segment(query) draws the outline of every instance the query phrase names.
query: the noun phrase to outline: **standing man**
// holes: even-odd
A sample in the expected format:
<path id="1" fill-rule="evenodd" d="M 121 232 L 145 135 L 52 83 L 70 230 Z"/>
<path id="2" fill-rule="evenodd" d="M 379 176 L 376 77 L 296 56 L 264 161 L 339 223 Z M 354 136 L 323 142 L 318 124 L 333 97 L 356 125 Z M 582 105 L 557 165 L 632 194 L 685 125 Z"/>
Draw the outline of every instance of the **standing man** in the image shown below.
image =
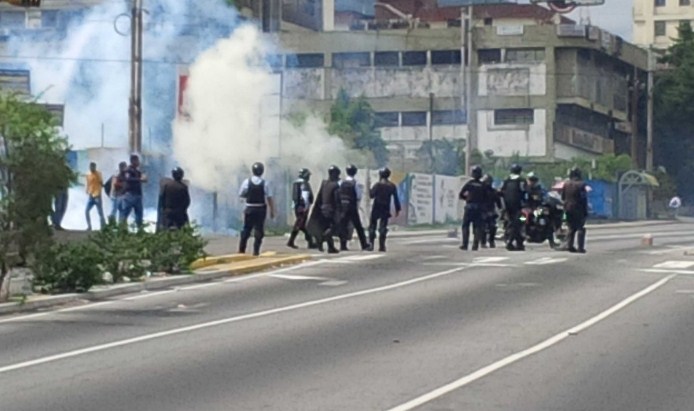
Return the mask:
<path id="1" fill-rule="evenodd" d="M 127 162 L 119 162 L 119 170 L 114 175 L 109 178 L 104 185 L 104 189 L 106 193 L 111 199 L 112 208 L 108 218 L 110 222 L 116 222 L 118 217 L 117 214 L 121 207 L 120 203 L 124 190 L 124 182 L 121 180 L 127 167 Z"/>
<path id="2" fill-rule="evenodd" d="M 68 195 L 69 187 L 62 187 L 59 191 L 54 197 L 53 206 L 54 204 L 54 210 L 51 216 L 52 224 L 55 230 L 63 231 L 62 223 L 65 213 L 67 209 L 68 199 Z"/>
<path id="3" fill-rule="evenodd" d="M 90 214 L 92 207 L 96 206 L 102 228 L 106 225 L 103 212 L 102 199 L 103 178 L 101 172 L 97 170 L 97 166 L 95 162 L 91 162 L 89 166 L 89 171 L 86 176 L 86 191 L 88 198 L 85 214 L 88 230 L 91 231 L 92 229 Z"/>
<path id="4" fill-rule="evenodd" d="M 340 226 L 342 233 L 340 237 L 341 251 L 348 251 L 347 246 L 349 231 L 349 225 L 352 224 L 357 233 L 362 250 L 366 250 L 371 247 L 367 241 L 360 217 L 358 208 L 363 196 L 363 189 L 357 182 L 355 178 L 358 171 L 356 165 L 350 164 L 346 169 L 347 177 L 340 182 L 340 195 L 342 215 L 341 216 Z"/>
<path id="5" fill-rule="evenodd" d="M 490 248 L 495 248 L 495 240 L 497 229 L 497 224 L 498 214 L 497 210 L 502 208 L 501 199 L 499 194 L 493 187 L 493 177 L 486 173 L 481 180 L 484 186 L 485 192 L 485 200 L 483 204 L 483 236 L 481 240 L 481 245 L 484 248 L 488 242 Z"/>
<path id="6" fill-rule="evenodd" d="M 338 225 L 341 212 L 341 205 L 339 193 L 339 179 L 341 171 L 337 166 L 333 165 L 328 170 L 328 180 L 323 180 L 317 195 L 314 207 L 318 213 L 318 218 L 320 231 L 317 236 L 318 246 L 319 251 L 323 251 L 323 242 L 327 242 L 328 246 L 328 253 L 333 254 L 340 253 L 336 247 L 335 249 L 334 238 L 335 234 L 339 234 Z"/>
<path id="7" fill-rule="evenodd" d="M 258 257 L 264 235 L 265 221 L 269 210 L 271 219 L 275 219 L 275 214 L 272 191 L 268 183 L 261 177 L 264 173 L 264 165 L 258 161 L 252 165 L 252 177 L 244 180 L 240 188 L 239 196 L 244 199 L 246 203 L 244 213 L 244 224 L 240 236 L 238 252 L 243 255 L 246 251 L 247 243 L 251 235 L 252 230 L 254 233 L 253 255 Z"/>
<path id="8" fill-rule="evenodd" d="M 470 232 L 470 225 L 473 224 L 473 240 L 472 251 L 477 251 L 482 237 L 484 235 L 483 228 L 483 209 L 487 195 L 487 191 L 481 180 L 482 174 L 482 169 L 478 166 L 474 166 L 471 171 L 472 180 L 468 181 L 462 188 L 459 194 L 459 198 L 466 201 L 462 227 L 462 241 L 461 250 L 467 251 L 469 242 Z"/>
<path id="9" fill-rule="evenodd" d="M 316 248 L 312 237 L 306 229 L 306 225 L 310 208 L 314 201 L 314 197 L 311 186 L 309 182 L 311 174 L 310 170 L 306 168 L 301 168 L 297 177 L 299 178 L 292 183 L 292 198 L 295 217 L 295 221 L 287 246 L 294 249 L 298 248 L 295 243 L 296 238 L 300 232 L 303 232 L 308 245 L 308 249 Z"/>
<path id="10" fill-rule="evenodd" d="M 142 173 L 139 169 L 140 165 L 140 159 L 138 155 L 134 154 L 130 156 L 130 166 L 125 169 L 121 176 L 124 186 L 124 192 L 121 201 L 121 212 L 119 220 L 122 223 L 126 223 L 129 216 L 130 212 L 134 210 L 136 224 L 140 229 L 143 225 L 143 198 L 142 183 L 147 183 L 147 176 Z"/>
<path id="11" fill-rule="evenodd" d="M 379 252 L 386 252 L 386 240 L 388 229 L 388 223 L 391 216 L 391 201 L 394 202 L 395 210 L 395 217 L 399 216 L 401 210 L 401 206 L 397 192 L 397 187 L 389 179 L 391 175 L 391 171 L 386 167 L 379 171 L 379 176 L 380 180 L 371 187 L 370 192 L 370 196 L 373 202 L 370 221 L 369 232 L 370 245 L 369 250 L 373 250 L 373 245 L 376 238 L 376 231 L 378 226 L 379 240 Z"/>
<path id="12" fill-rule="evenodd" d="M 504 205 L 507 222 L 506 239 L 506 248 L 510 251 L 523 251 L 524 247 L 521 229 L 520 215 L 526 194 L 526 190 L 525 183 L 521 176 L 522 168 L 519 164 L 515 164 L 511 167 L 509 177 L 504 181 L 500 190 L 504 201 Z"/>
<path id="13" fill-rule="evenodd" d="M 573 252 L 585 253 L 585 237 L 586 235 L 585 224 L 588 214 L 588 197 L 586 185 L 582 179 L 582 174 L 580 168 L 574 167 L 569 171 L 569 180 L 564 184 L 562 192 L 562 198 L 569 228 L 567 236 L 567 245 L 561 250 Z M 577 240 L 578 249 L 574 247 L 574 242 Z"/>
<path id="14" fill-rule="evenodd" d="M 180 229 L 189 222 L 187 211 L 190 204 L 190 198 L 188 186 L 183 181 L 184 171 L 179 167 L 172 170 L 172 176 L 173 180 L 169 180 L 165 182 L 161 190 L 160 197 L 160 202 L 163 213 L 162 225 L 164 229 Z"/>

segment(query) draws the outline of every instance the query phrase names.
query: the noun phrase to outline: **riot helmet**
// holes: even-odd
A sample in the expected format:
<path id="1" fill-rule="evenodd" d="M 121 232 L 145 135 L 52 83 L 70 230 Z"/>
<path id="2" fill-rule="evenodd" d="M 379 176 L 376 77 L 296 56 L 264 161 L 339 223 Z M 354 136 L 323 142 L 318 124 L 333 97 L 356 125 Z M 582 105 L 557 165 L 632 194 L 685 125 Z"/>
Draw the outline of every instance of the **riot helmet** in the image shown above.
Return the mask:
<path id="1" fill-rule="evenodd" d="M 259 177 L 263 175 L 264 171 L 264 166 L 262 163 L 258 162 L 257 162 L 252 165 L 252 174 Z"/>

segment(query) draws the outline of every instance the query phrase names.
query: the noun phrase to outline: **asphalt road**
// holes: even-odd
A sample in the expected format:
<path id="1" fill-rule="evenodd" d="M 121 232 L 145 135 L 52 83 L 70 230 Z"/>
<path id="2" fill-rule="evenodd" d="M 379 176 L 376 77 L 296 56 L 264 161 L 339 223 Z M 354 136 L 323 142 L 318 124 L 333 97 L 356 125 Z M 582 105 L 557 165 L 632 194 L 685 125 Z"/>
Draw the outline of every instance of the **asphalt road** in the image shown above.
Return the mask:
<path id="1" fill-rule="evenodd" d="M 694 398 L 694 257 L 684 253 L 694 247 L 694 225 L 680 223 L 643 227 L 593 229 L 588 234 L 588 255 L 553 252 L 545 246 L 531 246 L 527 252 L 510 252 L 500 249 L 464 253 L 457 249 L 457 240 L 436 236 L 392 239 L 387 254 L 352 252 L 333 257 L 321 256 L 300 266 L 163 291 L 119 297 L 112 300 L 0 318 L 0 389 L 2 410 L 380 410 L 691 410 Z M 641 247 L 641 237 L 648 232 L 654 236 L 654 247 Z"/>

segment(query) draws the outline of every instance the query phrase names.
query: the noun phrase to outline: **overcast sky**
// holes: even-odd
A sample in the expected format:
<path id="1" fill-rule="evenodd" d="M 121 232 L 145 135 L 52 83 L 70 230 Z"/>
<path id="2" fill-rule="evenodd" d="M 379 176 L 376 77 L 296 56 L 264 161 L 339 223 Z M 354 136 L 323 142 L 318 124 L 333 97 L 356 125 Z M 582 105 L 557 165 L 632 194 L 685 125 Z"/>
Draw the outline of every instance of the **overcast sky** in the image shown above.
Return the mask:
<path id="1" fill-rule="evenodd" d="M 581 9 L 590 16 L 591 23 L 604 29 L 620 36 L 628 41 L 632 41 L 632 0 L 605 0 L 605 4 L 598 6 L 580 7 L 567 16 L 573 19 L 580 22 L 581 13 Z"/>

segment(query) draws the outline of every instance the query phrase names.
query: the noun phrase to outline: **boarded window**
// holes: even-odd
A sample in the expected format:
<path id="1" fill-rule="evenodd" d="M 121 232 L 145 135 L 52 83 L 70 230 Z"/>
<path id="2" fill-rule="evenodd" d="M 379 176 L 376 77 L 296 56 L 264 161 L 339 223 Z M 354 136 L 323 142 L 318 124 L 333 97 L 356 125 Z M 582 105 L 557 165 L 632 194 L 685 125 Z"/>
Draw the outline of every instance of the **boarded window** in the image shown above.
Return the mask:
<path id="1" fill-rule="evenodd" d="M 663 21 L 658 21 L 654 22 L 654 32 L 655 36 L 665 36 L 666 34 L 666 23 Z"/>
<path id="2" fill-rule="evenodd" d="M 399 52 L 376 52 L 374 56 L 374 66 L 399 66 Z"/>
<path id="3" fill-rule="evenodd" d="M 402 126 L 426 126 L 426 112 L 402 112 Z"/>
<path id="4" fill-rule="evenodd" d="M 666 4 L 666 0 L 654 0 L 654 3 L 655 7 L 664 7 Z"/>
<path id="5" fill-rule="evenodd" d="M 478 59 L 480 64 L 492 64 L 501 62 L 501 49 L 479 49 L 478 52 Z"/>
<path id="6" fill-rule="evenodd" d="M 532 63 L 543 62 L 545 59 L 545 50 L 540 48 L 527 48 L 523 49 L 508 49 L 506 52 L 506 62 L 528 63 Z"/>
<path id="7" fill-rule="evenodd" d="M 431 61 L 432 65 L 460 65 L 461 61 L 461 50 L 435 50 L 431 52 Z"/>
<path id="8" fill-rule="evenodd" d="M 287 59 L 286 63 L 287 67 L 300 68 L 319 68 L 324 66 L 324 55 L 319 53 L 312 53 L 310 54 L 303 54 L 287 55 Z"/>
<path id="9" fill-rule="evenodd" d="M 466 122 L 465 113 L 460 110 L 444 110 L 440 111 L 432 111 L 432 125 L 448 125 L 465 124 Z"/>
<path id="10" fill-rule="evenodd" d="M 534 109 L 499 109 L 494 111 L 494 125 L 529 125 L 534 123 Z"/>
<path id="11" fill-rule="evenodd" d="M 369 52 L 363 52 L 361 53 L 334 53 L 332 57 L 333 59 L 332 63 L 334 68 L 347 68 L 366 67 L 371 65 L 370 56 Z"/>
<path id="12" fill-rule="evenodd" d="M 403 52 L 402 57 L 402 62 L 403 66 L 415 66 L 426 65 L 427 61 L 426 51 L 411 51 L 409 52 Z"/>
<path id="13" fill-rule="evenodd" d="M 375 115 L 375 122 L 377 127 L 397 127 L 399 124 L 399 112 L 376 112 Z"/>

